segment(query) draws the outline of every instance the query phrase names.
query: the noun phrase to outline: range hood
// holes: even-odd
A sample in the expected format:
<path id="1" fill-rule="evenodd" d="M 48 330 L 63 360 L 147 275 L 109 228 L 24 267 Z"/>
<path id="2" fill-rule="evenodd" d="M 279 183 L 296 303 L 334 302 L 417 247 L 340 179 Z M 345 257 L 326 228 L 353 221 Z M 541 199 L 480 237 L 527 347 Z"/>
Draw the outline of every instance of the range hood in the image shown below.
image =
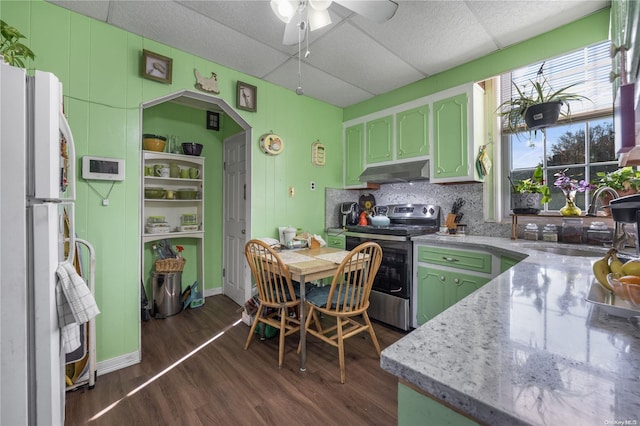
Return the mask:
<path id="1" fill-rule="evenodd" d="M 421 160 L 419 161 L 405 162 L 399 163 L 367 167 L 363 173 L 359 177 L 360 182 L 379 183 L 395 183 L 429 179 L 429 160 Z"/>

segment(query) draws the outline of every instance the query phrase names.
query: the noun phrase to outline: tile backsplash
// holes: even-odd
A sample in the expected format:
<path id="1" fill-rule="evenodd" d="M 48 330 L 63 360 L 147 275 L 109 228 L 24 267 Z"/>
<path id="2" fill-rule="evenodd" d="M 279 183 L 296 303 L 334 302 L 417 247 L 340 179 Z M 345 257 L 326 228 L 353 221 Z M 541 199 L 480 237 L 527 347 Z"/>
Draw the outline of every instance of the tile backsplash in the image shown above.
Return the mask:
<path id="1" fill-rule="evenodd" d="M 504 237 L 511 237 L 511 223 L 485 223 L 483 219 L 483 192 L 482 183 L 455 184 L 445 185 L 432 184 L 427 181 L 415 181 L 417 182 L 382 184 L 378 190 L 348 190 L 327 188 L 325 192 L 325 227 L 339 227 L 339 210 L 341 202 L 357 202 L 361 194 L 372 194 L 375 198 L 377 205 L 399 204 L 406 203 L 434 204 L 440 206 L 442 215 L 441 223 L 444 223 L 444 216 L 449 213 L 454 201 L 459 197 L 464 199 L 465 203 L 461 210 L 464 215 L 462 222 L 467 225 L 467 233 L 471 235 L 480 235 Z"/>

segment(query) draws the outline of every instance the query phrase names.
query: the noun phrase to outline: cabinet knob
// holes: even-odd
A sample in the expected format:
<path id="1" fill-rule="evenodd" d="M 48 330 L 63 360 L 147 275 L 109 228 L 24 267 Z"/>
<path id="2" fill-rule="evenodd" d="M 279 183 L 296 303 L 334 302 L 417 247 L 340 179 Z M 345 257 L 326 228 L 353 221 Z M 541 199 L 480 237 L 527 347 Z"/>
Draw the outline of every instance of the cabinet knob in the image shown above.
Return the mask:
<path id="1" fill-rule="evenodd" d="M 445 281 L 445 277 L 443 276 L 441 276 L 439 277 L 440 281 L 444 282 Z"/>
<path id="2" fill-rule="evenodd" d="M 245 228 L 244 230 L 243 228 L 241 231 L 241 235 L 242 233 L 244 235 L 246 232 Z"/>
<path id="3" fill-rule="evenodd" d="M 455 278 L 454 281 L 454 283 L 459 285 L 460 283 L 460 282 L 459 278 Z"/>

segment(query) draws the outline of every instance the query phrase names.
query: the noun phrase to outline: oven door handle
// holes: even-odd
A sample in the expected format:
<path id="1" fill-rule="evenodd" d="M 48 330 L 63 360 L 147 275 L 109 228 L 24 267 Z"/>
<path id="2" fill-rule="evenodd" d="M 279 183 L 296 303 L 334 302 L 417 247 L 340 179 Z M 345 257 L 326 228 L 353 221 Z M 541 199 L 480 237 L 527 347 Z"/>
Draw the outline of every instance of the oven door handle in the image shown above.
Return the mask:
<path id="1" fill-rule="evenodd" d="M 458 262 L 459 260 L 459 259 L 447 256 L 443 256 L 442 259 L 448 262 Z"/>

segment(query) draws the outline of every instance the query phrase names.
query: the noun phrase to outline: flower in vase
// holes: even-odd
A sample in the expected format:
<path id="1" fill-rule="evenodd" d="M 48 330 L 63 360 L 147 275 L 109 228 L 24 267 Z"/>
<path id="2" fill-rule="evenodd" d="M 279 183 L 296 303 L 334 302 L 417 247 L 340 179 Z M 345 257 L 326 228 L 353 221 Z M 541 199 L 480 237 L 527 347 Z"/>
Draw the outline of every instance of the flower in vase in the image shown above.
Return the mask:
<path id="1" fill-rule="evenodd" d="M 587 189 L 591 190 L 596 188 L 596 186 L 591 184 L 584 180 L 579 180 L 579 181 L 574 178 L 567 176 L 566 173 L 568 169 L 566 169 L 561 172 L 555 173 L 554 176 L 556 178 L 553 185 L 562 190 L 565 194 L 579 192 L 583 192 L 587 190 Z"/>
<path id="2" fill-rule="evenodd" d="M 560 209 L 560 214 L 564 216 L 579 216 L 581 213 L 581 209 L 575 205 L 575 196 L 576 192 L 583 192 L 588 189 L 591 190 L 596 188 L 596 186 L 591 184 L 584 180 L 578 180 L 566 175 L 567 169 L 566 169 L 561 172 L 555 173 L 555 177 L 554 186 L 562 190 L 566 199 L 566 205 Z"/>

